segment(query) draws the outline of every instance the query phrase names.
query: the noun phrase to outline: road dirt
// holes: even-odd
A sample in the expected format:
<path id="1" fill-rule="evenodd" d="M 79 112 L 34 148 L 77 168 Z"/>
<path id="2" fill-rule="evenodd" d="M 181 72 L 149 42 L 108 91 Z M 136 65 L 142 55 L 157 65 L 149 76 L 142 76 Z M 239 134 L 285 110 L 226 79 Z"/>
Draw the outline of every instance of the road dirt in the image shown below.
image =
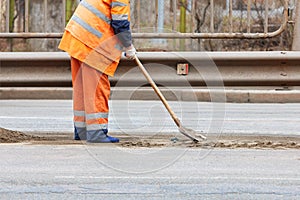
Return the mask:
<path id="1" fill-rule="evenodd" d="M 124 148 L 147 148 L 170 147 L 197 148 L 226 148 L 231 149 L 240 148 L 263 149 L 300 149 L 300 137 L 292 136 L 255 136 L 251 135 L 247 136 L 232 135 L 212 136 L 208 136 L 207 140 L 194 143 L 183 136 L 177 134 L 173 136 L 169 134 L 163 135 L 155 135 L 151 136 L 143 135 L 143 137 L 139 136 L 125 135 L 126 134 L 118 135 L 121 141 L 117 145 Z M 60 135 L 34 134 L 35 135 L 0 128 L 0 143 L 23 143 L 31 145 L 87 145 L 86 141 L 76 141 L 72 139 L 72 135 Z"/>
<path id="2" fill-rule="evenodd" d="M 27 134 L 17 131 L 8 130 L 3 128 L 0 128 L 0 143 L 17 143 L 29 141 L 45 141 L 49 140 L 49 138 L 43 137 L 40 136 Z"/>

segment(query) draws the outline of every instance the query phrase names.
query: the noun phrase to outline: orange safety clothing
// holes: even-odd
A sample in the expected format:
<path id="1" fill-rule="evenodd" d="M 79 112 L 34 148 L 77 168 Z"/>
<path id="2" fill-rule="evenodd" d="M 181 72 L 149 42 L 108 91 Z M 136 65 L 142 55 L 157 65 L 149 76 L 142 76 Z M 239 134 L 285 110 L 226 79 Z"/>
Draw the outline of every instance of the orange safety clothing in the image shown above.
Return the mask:
<path id="1" fill-rule="evenodd" d="M 87 133 L 87 137 L 92 137 L 95 135 L 100 134 L 107 133 L 108 123 L 108 117 L 109 107 L 108 103 L 110 94 L 110 83 L 107 75 L 101 72 L 74 58 L 71 58 L 72 84 L 73 82 L 73 99 L 74 121 L 74 126 L 79 130 L 90 132 L 90 136 Z"/>
<path id="2" fill-rule="evenodd" d="M 109 111 L 108 102 L 110 94 L 110 83 L 107 76 L 113 76 L 121 58 L 121 52 L 123 47 L 130 47 L 132 42 L 130 30 L 129 13 L 130 9 L 129 0 L 82 0 L 76 9 L 65 29 L 65 31 L 59 46 L 60 49 L 68 52 L 71 57 L 71 65 L 73 89 L 73 100 L 75 139 L 85 139 L 91 142 L 116 142 L 118 139 L 107 136 L 108 128 L 108 115 Z"/>
<path id="3" fill-rule="evenodd" d="M 128 46 L 131 42 L 131 38 L 125 38 L 126 41 L 122 41 L 120 44 L 119 38 L 124 38 L 122 33 L 125 33 L 129 27 L 128 23 L 130 18 L 130 7 L 129 0 L 82 0 L 66 27 L 65 32 L 60 43 L 59 48 L 69 53 L 69 55 L 110 76 L 113 76 L 121 57 L 122 45 Z M 124 31 L 124 23 L 126 25 Z"/>

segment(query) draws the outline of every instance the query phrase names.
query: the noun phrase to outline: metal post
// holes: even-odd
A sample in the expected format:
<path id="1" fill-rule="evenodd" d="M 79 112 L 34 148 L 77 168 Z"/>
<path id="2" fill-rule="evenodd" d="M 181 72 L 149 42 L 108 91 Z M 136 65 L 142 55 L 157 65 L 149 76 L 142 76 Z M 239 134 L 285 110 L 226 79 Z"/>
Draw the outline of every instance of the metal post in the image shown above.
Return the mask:
<path id="1" fill-rule="evenodd" d="M 157 20 L 156 28 L 156 32 L 159 33 L 163 33 L 164 29 L 164 0 L 158 0 L 157 5 L 157 17 L 156 22 Z M 154 39 L 153 41 L 156 43 L 162 44 L 166 42 L 166 40 L 164 39 Z"/>
<path id="2" fill-rule="evenodd" d="M 296 6 L 296 13 L 295 20 L 294 35 L 292 49 L 294 51 L 300 51 L 300 1 L 298 0 Z"/>
<path id="3" fill-rule="evenodd" d="M 181 33 L 185 33 L 186 31 L 186 7 L 185 9 L 186 4 L 186 0 L 181 0 L 182 5 L 180 7 L 180 31 Z M 185 40 L 181 39 L 183 40 L 180 40 L 180 49 L 183 50 L 185 49 Z"/>
<path id="4" fill-rule="evenodd" d="M 214 0 L 210 0 L 210 6 L 211 10 L 210 17 L 210 29 L 211 33 L 214 33 Z"/>
<path id="5" fill-rule="evenodd" d="M 158 7 L 158 24 L 157 22 L 158 31 L 159 33 L 163 32 L 164 24 L 164 0 L 157 0 L 159 1 L 158 4 L 159 2 Z"/>
<path id="6" fill-rule="evenodd" d="M 190 32 L 193 33 L 194 33 L 195 28 L 194 27 L 194 23 L 195 9 L 195 0 L 191 0 L 191 21 L 190 30 L 191 28 Z M 191 45 L 192 50 L 191 48 L 192 51 L 193 49 L 193 39 L 190 39 Z"/>
<path id="7" fill-rule="evenodd" d="M 186 0 L 181 0 L 182 5 L 180 7 L 180 31 L 181 33 L 185 33 L 186 31 L 186 10 L 185 6 L 186 4 Z"/>

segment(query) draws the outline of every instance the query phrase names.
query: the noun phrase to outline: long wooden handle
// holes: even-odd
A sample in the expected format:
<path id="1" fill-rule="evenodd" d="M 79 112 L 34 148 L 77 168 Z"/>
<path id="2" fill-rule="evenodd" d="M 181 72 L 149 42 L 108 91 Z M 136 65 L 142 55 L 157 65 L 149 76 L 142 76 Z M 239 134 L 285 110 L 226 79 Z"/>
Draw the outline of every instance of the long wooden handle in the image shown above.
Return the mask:
<path id="1" fill-rule="evenodd" d="M 160 99 L 176 124 L 179 128 L 181 125 L 179 120 L 173 111 L 165 98 L 159 89 L 156 84 L 153 80 L 150 75 L 145 68 L 136 55 L 135 55 L 134 59 L 145 77 L 148 81 L 153 89 Z"/>

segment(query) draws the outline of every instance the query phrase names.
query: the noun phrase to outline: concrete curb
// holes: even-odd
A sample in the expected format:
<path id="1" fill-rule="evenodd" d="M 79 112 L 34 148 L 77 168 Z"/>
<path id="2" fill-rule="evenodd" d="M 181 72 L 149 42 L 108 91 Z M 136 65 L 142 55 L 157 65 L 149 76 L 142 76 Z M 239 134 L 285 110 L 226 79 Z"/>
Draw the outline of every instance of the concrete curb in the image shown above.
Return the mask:
<path id="1" fill-rule="evenodd" d="M 262 89 L 222 89 L 218 88 L 214 89 L 201 88 L 191 89 L 177 87 L 175 88 L 161 88 L 162 93 L 164 94 L 167 100 L 174 101 L 200 101 L 209 102 L 213 100 L 215 102 L 224 102 L 247 103 L 300 103 L 300 88 L 294 88 L 290 90 Z M 66 87 L 23 87 L 0 87 L 0 99 L 72 99 L 72 88 Z M 122 100 L 159 100 L 152 88 L 114 87 L 112 91 L 111 99 Z"/>

